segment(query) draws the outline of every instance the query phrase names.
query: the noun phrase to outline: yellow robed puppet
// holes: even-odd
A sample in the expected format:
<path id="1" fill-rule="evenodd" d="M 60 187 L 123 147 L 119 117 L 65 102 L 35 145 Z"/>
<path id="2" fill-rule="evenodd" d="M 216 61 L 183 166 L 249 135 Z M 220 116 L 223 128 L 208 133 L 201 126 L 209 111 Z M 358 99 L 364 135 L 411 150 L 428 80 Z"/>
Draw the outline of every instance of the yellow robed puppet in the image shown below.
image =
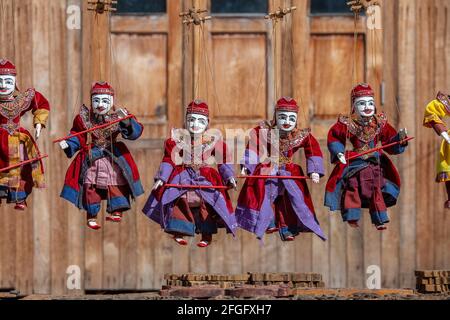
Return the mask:
<path id="1" fill-rule="evenodd" d="M 437 163 L 437 171 L 436 182 L 446 184 L 448 199 L 445 204 L 445 208 L 450 209 L 450 132 L 443 120 L 447 117 L 450 117 L 450 95 L 439 92 L 435 100 L 431 101 L 426 108 L 423 124 L 426 127 L 434 129 L 438 135 L 442 137 L 443 139 L 439 152 Z"/>

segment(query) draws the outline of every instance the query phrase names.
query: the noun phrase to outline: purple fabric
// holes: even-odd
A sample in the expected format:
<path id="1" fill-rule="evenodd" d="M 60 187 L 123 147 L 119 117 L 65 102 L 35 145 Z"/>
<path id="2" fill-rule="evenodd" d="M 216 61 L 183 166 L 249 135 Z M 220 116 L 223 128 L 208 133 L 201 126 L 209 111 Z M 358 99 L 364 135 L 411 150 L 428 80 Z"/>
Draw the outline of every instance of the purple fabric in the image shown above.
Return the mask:
<path id="1" fill-rule="evenodd" d="M 157 180 L 161 180 L 165 182 L 166 183 L 170 177 L 173 171 L 173 168 L 171 164 L 164 162 L 162 162 L 160 166 L 159 170 L 156 176 L 155 177 L 155 181 Z"/>
<path id="2" fill-rule="evenodd" d="M 163 194 L 161 201 L 160 203 L 152 194 L 144 207 L 143 212 L 151 219 L 159 224 L 165 229 L 172 213 L 175 201 L 187 193 L 187 189 L 168 188 Z M 225 198 L 223 196 L 219 191 L 211 189 L 199 189 L 194 191 L 207 203 L 215 210 L 225 223 L 230 231 L 235 234 L 237 227 L 237 223 L 234 215 L 229 213 Z M 211 186 L 211 183 L 198 173 L 193 170 L 188 168 L 172 179 L 171 184 L 184 185 Z"/>
<path id="3" fill-rule="evenodd" d="M 225 184 L 228 183 L 229 180 L 234 177 L 234 170 L 232 165 L 228 164 L 222 164 L 218 166 L 218 168 L 219 172 Z"/>
<path id="4" fill-rule="evenodd" d="M 259 162 L 259 158 L 257 154 L 253 151 L 252 150 L 246 149 L 244 156 L 244 158 L 241 162 L 242 165 L 247 168 L 251 175 L 254 172 Z"/>
<path id="5" fill-rule="evenodd" d="M 325 174 L 325 172 L 323 158 L 321 157 L 316 156 L 312 156 L 307 159 L 307 174 L 310 175 L 314 173 L 318 173 L 322 178 Z"/>
<path id="6" fill-rule="evenodd" d="M 274 213 L 271 205 L 274 203 L 279 194 L 286 190 L 292 206 L 299 220 L 299 228 L 312 231 L 322 239 L 326 240 L 325 236 L 314 216 L 304 201 L 304 196 L 302 192 L 293 180 L 287 180 L 267 179 L 265 185 L 265 193 L 262 205 L 259 212 L 251 209 L 238 206 L 236 209 L 236 218 L 240 228 L 256 234 L 259 239 L 263 237 L 270 224 L 274 218 Z M 279 170 L 277 174 L 284 176 L 291 176 L 290 172 L 283 170 Z"/>

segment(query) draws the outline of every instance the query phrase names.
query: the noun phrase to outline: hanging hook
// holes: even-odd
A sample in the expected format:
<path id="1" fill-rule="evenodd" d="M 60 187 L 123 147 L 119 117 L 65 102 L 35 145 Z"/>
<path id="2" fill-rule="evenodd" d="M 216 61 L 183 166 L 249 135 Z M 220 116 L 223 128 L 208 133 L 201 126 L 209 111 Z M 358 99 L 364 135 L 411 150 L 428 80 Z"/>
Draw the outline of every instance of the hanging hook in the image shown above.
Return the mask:
<path id="1" fill-rule="evenodd" d="M 116 12 L 117 10 L 116 5 L 118 4 L 118 0 L 100 0 L 92 1 L 94 0 L 89 0 L 88 2 L 88 6 L 87 10 L 90 11 L 94 11 L 98 14 L 102 14 L 106 12 Z"/>
<path id="2" fill-rule="evenodd" d="M 187 12 L 182 12 L 178 15 L 183 18 L 183 24 L 187 25 L 188 27 L 191 23 L 197 26 L 200 25 L 208 20 L 210 20 L 213 18 L 210 16 L 201 16 L 204 14 L 208 12 L 208 10 L 204 9 L 200 9 L 196 10 L 195 6 Z"/>
<path id="3" fill-rule="evenodd" d="M 357 16 L 359 16 L 361 13 L 362 12 L 366 11 L 369 7 L 374 6 L 379 6 L 380 4 L 375 0 L 353 0 L 346 3 L 350 7 L 350 10 Z"/>
<path id="4" fill-rule="evenodd" d="M 277 11 L 269 13 L 269 14 L 265 16 L 265 19 L 271 19 L 275 22 L 282 19 L 287 15 L 291 13 L 297 9 L 296 5 L 292 7 L 284 8 L 279 7 Z"/>

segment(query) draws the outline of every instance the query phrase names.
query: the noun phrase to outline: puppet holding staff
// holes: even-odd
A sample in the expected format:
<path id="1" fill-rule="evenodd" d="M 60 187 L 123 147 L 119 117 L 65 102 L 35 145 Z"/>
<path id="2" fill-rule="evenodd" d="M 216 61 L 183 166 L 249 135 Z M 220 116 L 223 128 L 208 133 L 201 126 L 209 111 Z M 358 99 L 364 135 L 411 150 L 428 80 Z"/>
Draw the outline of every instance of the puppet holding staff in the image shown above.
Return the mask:
<path id="1" fill-rule="evenodd" d="M 319 225 L 306 181 L 309 177 L 316 185 L 324 175 L 323 156 L 318 142 L 311 133 L 309 129 L 298 129 L 297 124 L 299 107 L 293 98 L 282 98 L 277 103 L 275 110 L 275 117 L 273 121 L 265 121 L 252 130 L 243 161 L 243 173 L 251 175 L 247 178 L 239 197 L 236 215 L 239 227 L 256 234 L 257 238 L 262 239 L 264 235 L 279 232 L 282 241 L 294 241 L 296 236 L 304 232 L 313 232 L 325 241 L 325 236 Z M 305 176 L 302 167 L 294 162 L 293 156 L 303 148 L 306 157 L 307 171 Z M 268 162 L 261 159 L 261 155 L 267 155 Z"/>
<path id="2" fill-rule="evenodd" d="M 361 216 L 362 208 L 368 208 L 372 222 L 378 230 L 385 230 L 389 221 L 387 208 L 395 205 L 399 196 L 401 186 L 399 173 L 385 152 L 391 155 L 398 155 L 405 152 L 408 142 L 406 129 L 401 129 L 398 133 L 388 122 L 387 116 L 383 113 L 377 113 L 374 97 L 374 92 L 368 84 L 359 84 L 351 92 L 352 111 L 351 116 L 340 116 L 337 123 L 330 130 L 328 136 L 328 148 L 330 152 L 332 164 L 337 164 L 327 184 L 325 198 L 325 205 L 333 211 L 340 210 L 344 221 L 357 229 Z M 347 140 L 354 146 L 352 151 L 346 152 Z M 376 146 L 381 143 L 381 147 Z"/>
<path id="3" fill-rule="evenodd" d="M 153 191 L 143 211 L 151 219 L 160 225 L 165 232 L 171 235 L 176 243 L 183 246 L 188 244 L 186 237 L 194 237 L 196 233 L 201 234 L 201 240 L 196 245 L 202 248 L 207 247 L 211 244 L 214 234 L 218 233 L 218 228 L 226 228 L 228 232 L 234 233 L 237 226 L 231 201 L 227 189 L 236 187 L 233 165 L 228 164 L 226 145 L 223 141 L 221 134 L 212 134 L 213 130 L 207 130 L 210 122 L 208 105 L 204 101 L 196 100 L 189 104 L 186 111 L 186 129 L 172 129 L 172 137 L 165 141 L 164 156 L 155 180 Z M 217 165 L 218 171 L 213 167 Z"/>
<path id="4" fill-rule="evenodd" d="M 38 146 L 30 133 L 20 125 L 25 113 L 32 112 L 36 140 L 40 137 L 41 131 L 46 125 L 50 108 L 48 101 L 43 95 L 34 89 L 28 89 L 22 92 L 17 89 L 16 82 L 17 70 L 13 63 L 4 59 L 0 59 L 0 157 L 0 202 L 4 200 L 15 205 L 15 210 L 25 210 L 27 206 L 26 200 L 32 191 L 33 187 L 44 188 L 44 170 Z"/>
<path id="5" fill-rule="evenodd" d="M 75 157 L 67 172 L 64 186 L 60 196 L 87 213 L 87 227 L 96 230 L 102 228 L 96 219 L 101 209 L 101 202 L 106 201 L 108 216 L 106 220 L 112 222 L 121 222 L 124 213 L 131 208 L 130 200 L 142 195 L 144 191 L 140 181 L 139 172 L 131 154 L 125 144 L 117 141 L 119 136 L 127 140 L 137 140 L 143 132 L 143 126 L 131 115 L 124 109 L 115 110 L 114 103 L 114 90 L 107 82 L 97 82 L 91 88 L 91 108 L 83 105 L 74 120 L 73 127 L 70 132 L 70 136 L 59 141 L 61 147 L 69 158 Z"/>

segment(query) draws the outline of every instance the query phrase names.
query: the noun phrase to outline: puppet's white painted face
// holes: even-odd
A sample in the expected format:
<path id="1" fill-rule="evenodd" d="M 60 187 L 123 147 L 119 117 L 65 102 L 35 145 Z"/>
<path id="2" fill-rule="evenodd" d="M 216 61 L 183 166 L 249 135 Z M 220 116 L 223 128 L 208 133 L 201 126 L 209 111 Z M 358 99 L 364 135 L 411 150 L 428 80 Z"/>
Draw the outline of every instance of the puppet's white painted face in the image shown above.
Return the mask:
<path id="1" fill-rule="evenodd" d="M 376 109 L 375 101 L 373 97 L 366 96 L 368 97 L 362 97 L 355 99 L 354 106 L 353 104 L 354 109 L 358 116 L 362 118 L 367 117 L 371 117 L 375 115 Z"/>
<path id="2" fill-rule="evenodd" d="M 106 94 L 100 94 L 96 95 L 92 95 L 91 102 L 94 113 L 100 115 L 105 115 L 109 113 L 109 112 L 112 108 L 114 104 L 114 97 L 110 95 Z"/>
<path id="3" fill-rule="evenodd" d="M 11 75 L 0 75 L 0 97 L 9 97 L 14 93 L 16 86 L 16 77 Z"/>
<path id="4" fill-rule="evenodd" d="M 209 124 L 209 122 L 208 117 L 198 114 L 188 114 L 186 118 L 186 126 L 188 130 L 191 134 L 203 134 L 206 130 Z"/>
<path id="5" fill-rule="evenodd" d="M 280 111 L 276 113 L 276 123 L 279 130 L 285 132 L 289 132 L 293 131 L 296 127 L 297 124 L 298 114 L 294 112 Z"/>

